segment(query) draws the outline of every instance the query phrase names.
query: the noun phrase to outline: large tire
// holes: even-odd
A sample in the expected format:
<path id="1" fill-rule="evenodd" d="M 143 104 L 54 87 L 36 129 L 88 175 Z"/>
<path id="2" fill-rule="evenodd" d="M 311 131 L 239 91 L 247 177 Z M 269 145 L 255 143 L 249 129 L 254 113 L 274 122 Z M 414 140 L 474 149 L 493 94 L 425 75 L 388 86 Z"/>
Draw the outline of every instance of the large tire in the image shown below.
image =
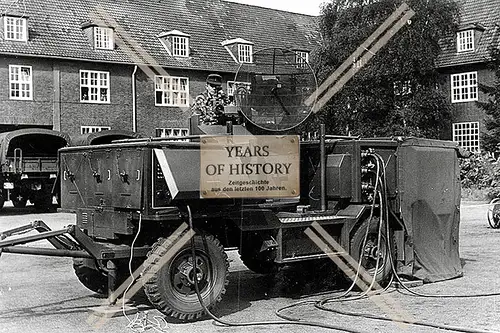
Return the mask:
<path id="1" fill-rule="evenodd" d="M 17 196 L 11 199 L 12 202 L 14 207 L 17 208 L 25 208 L 27 203 L 27 199 L 23 197 Z"/>
<path id="2" fill-rule="evenodd" d="M 241 256 L 241 259 L 247 268 L 256 273 L 264 275 L 272 275 L 278 273 L 278 265 L 274 261 L 270 261 L 269 258 L 264 258 L 266 257 L 261 258 L 257 256 Z"/>
<path id="3" fill-rule="evenodd" d="M 106 295 L 108 294 L 108 279 L 106 274 L 98 270 L 93 259 L 73 258 L 73 266 L 75 273 L 79 280 L 85 287 L 94 292 L 99 294 Z"/>
<path id="4" fill-rule="evenodd" d="M 266 275 L 271 275 L 276 274 L 279 270 L 279 265 L 275 263 L 276 253 L 276 249 L 268 248 L 263 250 L 264 240 L 268 236 L 255 232 L 250 232 L 242 235 L 241 247 L 239 248 L 240 258 L 246 267 L 256 273 Z"/>
<path id="5" fill-rule="evenodd" d="M 40 211 L 48 211 L 52 209 L 53 208 L 52 201 L 52 197 L 51 193 L 45 193 L 41 194 L 38 194 L 36 198 L 32 201 L 36 209 Z"/>
<path id="6" fill-rule="evenodd" d="M 387 281 L 388 281 L 392 273 L 392 269 L 390 259 L 391 257 L 389 251 L 391 251 L 390 242 L 386 237 L 385 226 L 382 226 L 382 233 L 380 246 L 380 250 L 377 249 L 377 242 L 379 227 L 379 219 L 374 217 L 370 223 L 366 218 L 355 231 L 351 238 L 350 245 L 350 255 L 358 262 L 361 255 L 363 254 L 361 265 L 372 278 L 375 275 L 377 255 L 380 257 L 375 280 L 378 284 L 382 285 Z M 362 247 L 368 224 L 369 224 L 367 239 L 364 250 Z M 372 280 L 365 282 L 369 285 L 371 284 Z"/>
<path id="7" fill-rule="evenodd" d="M 190 241 L 171 257 L 164 257 L 172 244 L 166 244 L 165 239 L 160 238 L 154 245 L 147 258 L 143 274 L 146 280 L 144 287 L 145 292 L 152 305 L 167 316 L 178 319 L 188 321 L 195 320 L 203 316 L 205 312 L 198 299 L 194 283 L 194 273 Z M 229 264 L 227 256 L 221 244 L 214 236 L 207 234 L 195 234 L 194 239 L 196 254 L 197 276 L 200 293 L 205 306 L 210 309 L 221 300 L 222 296 L 226 291 L 226 287 L 228 283 L 228 272 Z"/>

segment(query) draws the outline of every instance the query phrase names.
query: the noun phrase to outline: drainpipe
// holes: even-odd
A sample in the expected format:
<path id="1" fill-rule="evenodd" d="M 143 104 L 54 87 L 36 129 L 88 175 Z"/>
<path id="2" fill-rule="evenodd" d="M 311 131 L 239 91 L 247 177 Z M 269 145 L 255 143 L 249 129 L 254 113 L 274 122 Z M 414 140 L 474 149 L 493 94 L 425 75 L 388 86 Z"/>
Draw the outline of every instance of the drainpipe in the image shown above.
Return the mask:
<path id="1" fill-rule="evenodd" d="M 135 75 L 138 67 L 139 66 L 135 65 L 134 70 L 131 77 L 132 83 L 132 130 L 133 132 L 137 132 L 137 117 L 136 98 L 136 84 Z"/>

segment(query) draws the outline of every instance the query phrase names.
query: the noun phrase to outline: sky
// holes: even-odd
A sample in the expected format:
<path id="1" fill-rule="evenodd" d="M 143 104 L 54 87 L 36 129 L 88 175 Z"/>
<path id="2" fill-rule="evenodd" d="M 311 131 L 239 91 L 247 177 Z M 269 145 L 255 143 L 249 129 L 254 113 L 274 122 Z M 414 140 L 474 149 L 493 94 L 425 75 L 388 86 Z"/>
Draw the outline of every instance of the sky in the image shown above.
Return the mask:
<path id="1" fill-rule="evenodd" d="M 225 0 L 228 1 L 235 2 L 264 7 L 288 11 L 305 14 L 312 15 L 319 15 L 320 11 L 320 5 L 327 0 Z"/>

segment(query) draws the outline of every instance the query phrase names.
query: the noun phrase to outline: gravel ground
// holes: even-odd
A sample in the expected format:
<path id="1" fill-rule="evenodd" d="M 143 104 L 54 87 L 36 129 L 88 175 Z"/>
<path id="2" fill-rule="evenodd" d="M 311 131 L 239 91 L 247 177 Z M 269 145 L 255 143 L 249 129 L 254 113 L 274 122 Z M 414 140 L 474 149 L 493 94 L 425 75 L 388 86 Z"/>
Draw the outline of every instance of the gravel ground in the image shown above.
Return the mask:
<path id="1" fill-rule="evenodd" d="M 9 254 L 3 254 L 0 260 L 0 332 L 134 332 L 127 328 L 128 320 L 122 316 L 101 322 L 90 313 L 89 308 L 105 304 L 105 300 L 95 295 L 80 284 L 72 271 L 71 259 Z M 229 252 L 232 272 L 227 292 L 216 313 L 225 320 L 234 322 L 264 320 L 279 320 L 274 313 L 276 309 L 304 300 L 317 300 L 324 296 L 337 295 L 342 292 L 334 283 L 331 275 L 321 273 L 321 268 L 305 268 L 301 274 L 295 271 L 282 273 L 275 279 L 263 277 L 246 270 L 234 252 Z M 453 294 L 500 293 L 500 283 L 498 263 L 500 231 L 489 228 L 486 218 L 487 207 L 476 202 L 463 202 L 462 208 L 460 252 L 463 263 L 464 277 L 448 281 L 421 286 L 412 290 L 429 294 Z M 500 332 L 500 297 L 472 298 L 423 298 L 406 295 L 392 290 L 384 296 L 397 304 L 395 308 L 403 311 L 413 320 L 495 332 Z M 286 311 L 289 316 L 345 327 L 356 332 L 446 332 L 435 328 L 414 326 L 348 316 L 317 310 L 310 304 Z M 212 320 L 207 320 L 186 324 L 169 323 L 164 332 L 334 332 L 340 331 L 291 325 L 227 328 L 213 325 Z M 0 231 L 41 218 L 54 229 L 76 222 L 74 215 L 61 213 L 36 214 L 31 207 L 22 210 L 6 207 L 0 214 Z M 330 308 L 389 316 L 377 307 L 373 300 L 366 299 L 356 301 L 328 304 Z M 159 314 L 144 301 L 139 303 L 141 317 L 147 310 L 149 318 Z M 307 295 L 327 292 L 327 295 Z M 151 328 L 148 332 L 158 332 Z"/>

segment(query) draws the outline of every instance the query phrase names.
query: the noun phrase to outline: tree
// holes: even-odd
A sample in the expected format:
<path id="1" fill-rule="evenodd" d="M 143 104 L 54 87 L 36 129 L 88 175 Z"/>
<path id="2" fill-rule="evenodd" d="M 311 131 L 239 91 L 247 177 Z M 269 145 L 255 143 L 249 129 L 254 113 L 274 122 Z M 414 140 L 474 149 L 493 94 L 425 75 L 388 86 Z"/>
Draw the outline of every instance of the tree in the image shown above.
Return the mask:
<path id="1" fill-rule="evenodd" d="M 489 96 L 488 102 L 478 102 L 479 106 L 484 110 L 487 116 L 485 123 L 486 131 L 482 135 L 482 145 L 484 150 L 491 152 L 497 152 L 500 141 L 500 49 L 496 48 L 492 50 L 492 61 L 490 64 L 495 73 L 496 79 L 494 85 L 490 86 L 482 85 L 479 88 Z"/>
<path id="2" fill-rule="evenodd" d="M 447 97 L 439 91 L 440 78 L 435 68 L 435 61 L 441 50 L 439 43 L 440 39 L 455 32 L 459 16 L 458 6 L 454 0 L 407 0 L 408 4 L 416 13 L 409 24 L 399 31 L 323 108 L 324 118 L 329 132 L 367 136 L 413 135 L 434 138 L 440 137 L 449 122 L 451 111 L 451 105 Z M 320 29 L 323 40 L 322 45 L 313 57 L 316 71 L 320 81 L 325 79 L 348 58 L 395 10 L 402 2 L 397 0 L 333 0 L 322 7 Z"/>

